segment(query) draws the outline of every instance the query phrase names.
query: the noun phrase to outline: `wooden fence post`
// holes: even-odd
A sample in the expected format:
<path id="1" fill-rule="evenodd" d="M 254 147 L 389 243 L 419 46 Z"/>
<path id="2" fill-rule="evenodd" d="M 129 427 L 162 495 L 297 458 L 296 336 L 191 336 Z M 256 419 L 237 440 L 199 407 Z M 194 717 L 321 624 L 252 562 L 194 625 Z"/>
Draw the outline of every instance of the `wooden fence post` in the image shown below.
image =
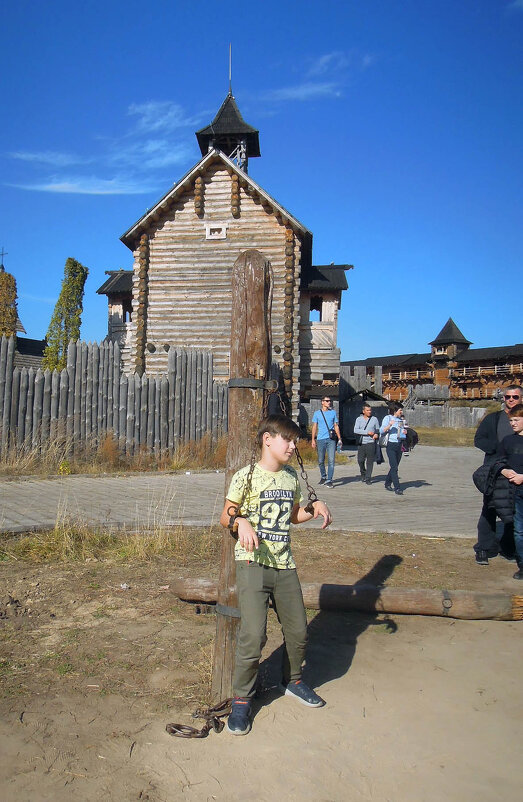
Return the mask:
<path id="1" fill-rule="evenodd" d="M 228 410 L 228 440 L 225 487 L 226 494 L 233 473 L 250 462 L 255 436 L 263 411 L 264 387 L 232 386 L 235 380 L 267 380 L 269 375 L 270 357 L 270 329 L 269 310 L 270 264 L 257 250 L 249 250 L 240 254 L 233 267 L 232 278 L 232 309 L 230 363 L 230 382 Z M 212 683 L 212 695 L 217 701 L 231 696 L 236 636 L 239 621 L 235 583 L 234 540 L 228 530 L 224 529 L 216 611 L 217 620 Z"/>

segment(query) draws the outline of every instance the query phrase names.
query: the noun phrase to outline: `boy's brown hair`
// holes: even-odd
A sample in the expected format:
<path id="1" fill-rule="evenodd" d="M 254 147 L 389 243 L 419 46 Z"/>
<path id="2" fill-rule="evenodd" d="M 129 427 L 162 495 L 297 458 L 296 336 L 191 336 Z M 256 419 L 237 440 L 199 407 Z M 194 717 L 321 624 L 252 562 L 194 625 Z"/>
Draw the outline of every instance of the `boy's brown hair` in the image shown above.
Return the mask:
<path id="1" fill-rule="evenodd" d="M 263 434 L 267 432 L 272 436 L 281 435 L 285 440 L 290 441 L 297 440 L 301 435 L 301 431 L 295 422 L 288 417 L 280 414 L 274 414 L 268 416 L 261 421 L 257 431 L 256 440 L 257 444 L 261 447 L 263 442 Z"/>
<path id="2" fill-rule="evenodd" d="M 523 417 L 523 404 L 518 404 L 511 409 L 508 414 L 509 418 L 516 417 L 518 418 Z"/>

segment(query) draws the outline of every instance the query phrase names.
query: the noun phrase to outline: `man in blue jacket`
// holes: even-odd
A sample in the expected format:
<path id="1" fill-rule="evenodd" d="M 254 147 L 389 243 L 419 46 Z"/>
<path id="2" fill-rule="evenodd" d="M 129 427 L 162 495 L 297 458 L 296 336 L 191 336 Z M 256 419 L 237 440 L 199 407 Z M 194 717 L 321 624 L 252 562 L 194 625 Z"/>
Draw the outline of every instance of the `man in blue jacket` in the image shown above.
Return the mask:
<path id="1" fill-rule="evenodd" d="M 504 408 L 498 412 L 487 415 L 479 425 L 474 438 L 474 445 L 485 453 L 484 464 L 488 464 L 495 459 L 499 444 L 507 436 L 513 434 L 509 419 L 510 411 L 517 405 L 522 403 L 522 388 L 516 385 L 512 385 L 504 389 Z M 478 540 L 474 546 L 476 562 L 480 565 L 488 565 L 489 558 L 497 556 L 500 551 L 508 558 L 512 558 L 514 551 L 513 523 L 504 524 L 504 533 L 499 543 L 496 536 L 496 510 L 488 507 L 485 498 L 478 523 Z"/>

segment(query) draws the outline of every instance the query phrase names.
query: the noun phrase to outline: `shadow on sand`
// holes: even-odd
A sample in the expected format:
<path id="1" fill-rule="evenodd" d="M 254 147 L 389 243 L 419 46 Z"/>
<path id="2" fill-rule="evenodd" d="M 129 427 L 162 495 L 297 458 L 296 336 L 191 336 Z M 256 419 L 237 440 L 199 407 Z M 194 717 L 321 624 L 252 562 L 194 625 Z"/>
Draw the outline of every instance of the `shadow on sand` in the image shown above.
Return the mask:
<path id="1" fill-rule="evenodd" d="M 308 640 L 305 665 L 303 675 L 304 681 L 312 687 L 316 688 L 347 673 L 354 657 L 358 637 L 371 625 L 385 625 L 390 633 L 397 632 L 397 624 L 392 619 L 377 612 L 372 613 L 348 612 L 332 609 L 335 595 L 354 596 L 364 594 L 365 598 L 375 602 L 379 599 L 380 591 L 397 566 L 403 561 L 399 555 L 386 555 L 381 557 L 368 573 L 351 586 L 323 584 L 320 593 L 320 610 L 308 625 Z M 283 644 L 260 664 L 258 681 L 259 685 L 255 707 L 255 712 L 273 701 L 281 693 L 278 689 L 278 685 L 281 681 L 284 653 Z"/>

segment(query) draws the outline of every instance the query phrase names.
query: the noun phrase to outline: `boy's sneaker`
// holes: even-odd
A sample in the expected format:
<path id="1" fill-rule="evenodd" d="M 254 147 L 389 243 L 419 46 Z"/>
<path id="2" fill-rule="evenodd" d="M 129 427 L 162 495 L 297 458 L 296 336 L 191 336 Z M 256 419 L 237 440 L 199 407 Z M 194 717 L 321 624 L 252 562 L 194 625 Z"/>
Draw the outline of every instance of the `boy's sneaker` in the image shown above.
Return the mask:
<path id="1" fill-rule="evenodd" d="M 333 488 L 333 484 L 332 481 L 326 481 L 325 483 L 325 487 L 331 489 Z"/>
<path id="2" fill-rule="evenodd" d="M 325 701 L 319 696 L 301 680 L 289 682 L 286 686 L 282 684 L 279 686 L 283 693 L 293 697 L 306 706 L 315 707 L 320 707 L 325 705 Z"/>
<path id="3" fill-rule="evenodd" d="M 523 580 L 523 564 L 521 565 L 518 564 L 518 571 L 513 575 L 513 579 L 522 580 Z"/>
<path id="4" fill-rule="evenodd" d="M 320 479 L 318 484 L 321 485 L 325 484 L 326 483 L 326 479 L 324 478 L 322 478 Z"/>
<path id="5" fill-rule="evenodd" d="M 477 564 L 480 565 L 488 565 L 489 563 L 487 552 L 484 550 L 478 550 L 475 554 L 475 559 Z"/>
<path id="6" fill-rule="evenodd" d="M 231 705 L 232 709 L 227 722 L 227 729 L 231 734 L 240 736 L 248 734 L 251 728 L 250 714 L 251 712 L 251 699 L 243 699 L 239 697 L 235 697 L 232 701 Z"/>

